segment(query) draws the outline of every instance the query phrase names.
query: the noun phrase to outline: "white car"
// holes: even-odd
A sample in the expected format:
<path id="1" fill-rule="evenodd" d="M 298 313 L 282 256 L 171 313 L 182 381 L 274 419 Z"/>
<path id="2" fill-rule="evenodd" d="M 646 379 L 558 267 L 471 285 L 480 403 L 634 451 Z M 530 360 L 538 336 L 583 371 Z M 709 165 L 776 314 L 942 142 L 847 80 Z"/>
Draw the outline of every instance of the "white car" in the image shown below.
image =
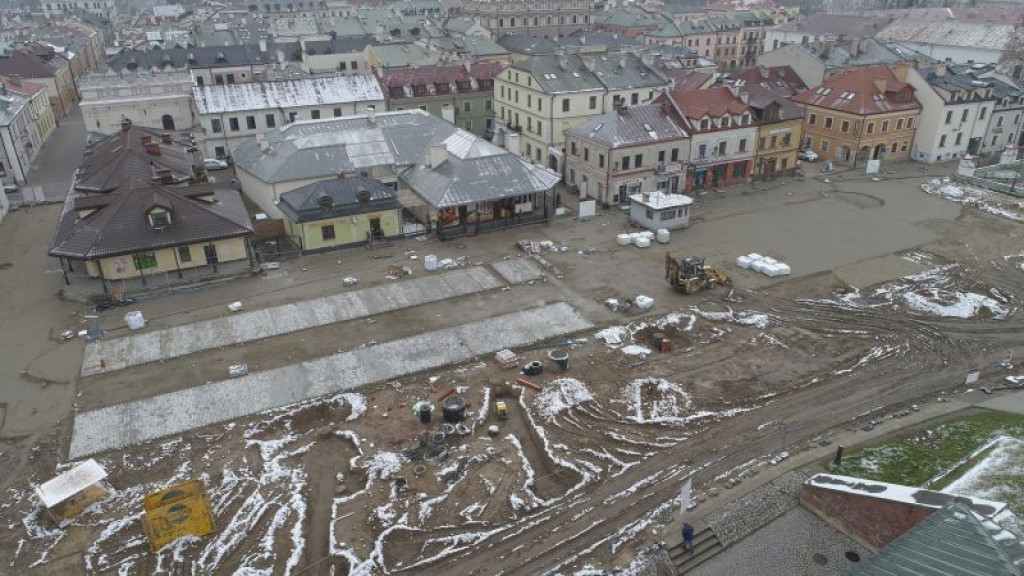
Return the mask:
<path id="1" fill-rule="evenodd" d="M 228 163 L 225 161 L 217 159 L 204 159 L 204 166 L 206 170 L 211 171 L 220 170 L 224 170 L 228 168 Z"/>
<path id="2" fill-rule="evenodd" d="M 798 158 L 801 160 L 812 162 L 816 161 L 819 158 L 817 154 L 811 150 L 801 150 L 798 154 Z"/>

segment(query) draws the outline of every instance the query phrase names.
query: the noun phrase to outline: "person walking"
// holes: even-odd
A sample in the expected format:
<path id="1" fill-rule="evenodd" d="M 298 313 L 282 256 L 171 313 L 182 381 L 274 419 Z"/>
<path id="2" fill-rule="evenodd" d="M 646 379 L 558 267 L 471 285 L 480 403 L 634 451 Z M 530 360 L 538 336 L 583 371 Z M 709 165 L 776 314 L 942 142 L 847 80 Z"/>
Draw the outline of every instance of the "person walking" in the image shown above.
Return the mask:
<path id="1" fill-rule="evenodd" d="M 684 523 L 682 530 L 682 537 L 684 550 L 692 554 L 694 553 L 693 538 L 694 540 L 694 527 L 688 523 Z"/>

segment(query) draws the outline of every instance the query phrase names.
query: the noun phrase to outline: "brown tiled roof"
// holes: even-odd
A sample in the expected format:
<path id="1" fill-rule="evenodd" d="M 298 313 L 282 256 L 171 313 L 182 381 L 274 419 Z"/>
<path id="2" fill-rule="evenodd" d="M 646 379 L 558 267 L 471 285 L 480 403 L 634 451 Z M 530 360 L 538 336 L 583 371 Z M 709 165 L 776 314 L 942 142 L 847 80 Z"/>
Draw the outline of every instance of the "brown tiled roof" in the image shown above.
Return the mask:
<path id="1" fill-rule="evenodd" d="M 829 77 L 823 83 L 792 98 L 793 102 L 861 115 L 869 115 L 904 110 L 920 109 L 921 105 L 913 95 L 914 88 L 906 83 L 900 82 L 889 68 L 884 66 L 873 66 L 856 69 Z M 906 90 L 910 91 L 910 99 L 903 101 L 897 101 L 897 95 Z"/>
<path id="2" fill-rule="evenodd" d="M 791 101 L 786 97 L 768 88 L 758 85 L 742 86 L 740 90 L 748 95 L 748 102 L 750 106 L 759 112 L 761 112 L 773 104 L 779 107 L 778 121 L 785 121 L 799 119 L 803 118 L 803 111 L 801 107 Z M 760 113 L 756 115 L 760 121 L 763 117 L 763 114 Z"/>
<path id="3" fill-rule="evenodd" d="M 699 120 L 705 116 L 716 117 L 727 114 L 738 115 L 751 111 L 746 105 L 727 88 L 723 87 L 717 87 L 704 90 L 674 90 L 668 94 L 686 117 L 693 120 Z"/>
<path id="4" fill-rule="evenodd" d="M 394 69 L 387 70 L 381 80 L 382 87 L 387 94 L 390 88 L 400 88 L 424 85 L 429 86 L 440 84 L 451 84 L 471 81 L 490 80 L 502 70 L 502 64 L 494 62 L 483 61 L 472 64 L 469 71 L 463 66 L 439 66 L 433 65 L 414 68 Z M 391 98 L 414 97 L 411 91 L 406 91 L 401 95 L 391 95 Z M 451 89 L 452 93 L 458 92 L 457 87 L 452 84 Z"/>
<path id="5" fill-rule="evenodd" d="M 4 77 L 0 76 L 0 81 L 9 91 L 28 96 L 31 96 L 46 90 L 45 85 L 13 79 L 9 77 Z"/>
<path id="6" fill-rule="evenodd" d="M 155 177 L 157 170 L 168 169 L 176 182 L 184 182 L 193 176 L 192 163 L 185 145 L 178 134 L 173 135 L 175 142 L 168 144 L 161 142 L 164 131 L 133 126 L 126 131 L 120 131 L 106 137 L 87 148 L 85 158 L 76 178 L 75 189 L 87 192 L 108 192 L 117 188 L 124 182 L 132 178 L 147 181 Z M 143 143 L 143 137 L 149 137 L 160 146 L 160 155 L 150 154 Z"/>
<path id="7" fill-rule="evenodd" d="M 54 54 L 52 61 L 47 61 L 37 55 L 31 54 L 21 50 L 14 50 L 0 57 L 0 74 L 5 76 L 16 75 L 26 78 L 50 78 L 55 76 L 62 63 L 67 63 L 58 55 Z"/>
<path id="8" fill-rule="evenodd" d="M 734 85 L 741 87 L 758 85 L 771 90 L 787 98 L 807 90 L 807 86 L 789 65 L 782 66 L 753 68 L 734 75 L 732 79 Z"/>
<path id="9" fill-rule="evenodd" d="M 96 196 L 84 196 L 75 191 L 67 200 L 49 251 L 50 255 L 84 259 L 93 259 L 191 244 L 252 234 L 252 227 L 239 193 L 230 189 L 214 189 L 210 184 L 181 188 L 167 188 L 136 180 L 130 180 L 113 192 Z M 165 207 L 172 214 L 169 226 L 158 229 L 148 224 L 147 211 L 156 206 Z M 82 219 L 77 215 L 80 209 L 96 209 Z M 201 198 L 213 196 L 213 202 Z"/>
<path id="10" fill-rule="evenodd" d="M 692 70 L 680 69 L 665 69 L 661 72 L 675 81 L 675 90 L 695 90 L 703 88 L 707 82 L 713 78 L 713 74 L 708 72 L 701 72 Z"/>

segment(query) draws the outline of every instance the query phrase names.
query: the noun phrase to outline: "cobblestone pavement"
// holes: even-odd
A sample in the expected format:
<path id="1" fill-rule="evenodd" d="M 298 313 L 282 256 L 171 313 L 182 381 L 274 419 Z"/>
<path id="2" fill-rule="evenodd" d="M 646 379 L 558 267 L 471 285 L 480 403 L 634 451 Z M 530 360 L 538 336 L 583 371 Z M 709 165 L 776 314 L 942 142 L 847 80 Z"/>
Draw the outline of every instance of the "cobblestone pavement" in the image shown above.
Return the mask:
<path id="1" fill-rule="evenodd" d="M 182 356 L 206 350 L 258 340 L 325 325 L 356 319 L 488 290 L 501 286 L 501 282 L 481 266 L 399 283 L 381 285 L 352 292 L 347 292 L 312 300 L 283 305 L 121 338 L 104 340 L 88 345 L 83 359 L 82 374 L 86 376 L 119 370 L 129 367 Z"/>
<path id="2" fill-rule="evenodd" d="M 756 530 L 769 523 L 782 514 L 798 505 L 799 489 L 808 476 L 794 470 L 779 477 L 760 489 L 732 502 L 706 519 L 708 524 L 726 547 L 737 543 Z"/>
<path id="3" fill-rule="evenodd" d="M 557 303 L 362 348 L 277 369 L 260 372 L 81 414 L 75 418 L 70 451 L 71 459 L 171 435 L 312 398 L 439 367 L 495 352 L 504 348 L 513 348 L 591 327 L 569 304 Z"/>
<path id="4" fill-rule="evenodd" d="M 749 574 L 756 565 L 756 573 L 769 575 L 841 576 L 848 573 L 856 564 L 847 558 L 846 553 L 850 551 L 857 552 L 855 558 L 866 558 L 870 552 L 802 507 L 797 506 L 790 509 L 734 546 L 688 572 L 688 576 L 713 576 L 725 574 Z"/>

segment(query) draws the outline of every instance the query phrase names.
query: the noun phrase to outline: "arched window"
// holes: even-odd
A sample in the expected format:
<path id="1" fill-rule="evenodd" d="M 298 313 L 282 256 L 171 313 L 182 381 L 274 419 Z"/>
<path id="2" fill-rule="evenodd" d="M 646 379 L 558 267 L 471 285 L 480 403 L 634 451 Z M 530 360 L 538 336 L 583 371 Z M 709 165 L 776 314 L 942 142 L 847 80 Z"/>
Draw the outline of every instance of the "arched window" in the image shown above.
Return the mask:
<path id="1" fill-rule="evenodd" d="M 162 126 L 164 130 L 175 130 L 175 126 L 174 121 L 172 115 L 166 114 L 162 116 Z"/>

